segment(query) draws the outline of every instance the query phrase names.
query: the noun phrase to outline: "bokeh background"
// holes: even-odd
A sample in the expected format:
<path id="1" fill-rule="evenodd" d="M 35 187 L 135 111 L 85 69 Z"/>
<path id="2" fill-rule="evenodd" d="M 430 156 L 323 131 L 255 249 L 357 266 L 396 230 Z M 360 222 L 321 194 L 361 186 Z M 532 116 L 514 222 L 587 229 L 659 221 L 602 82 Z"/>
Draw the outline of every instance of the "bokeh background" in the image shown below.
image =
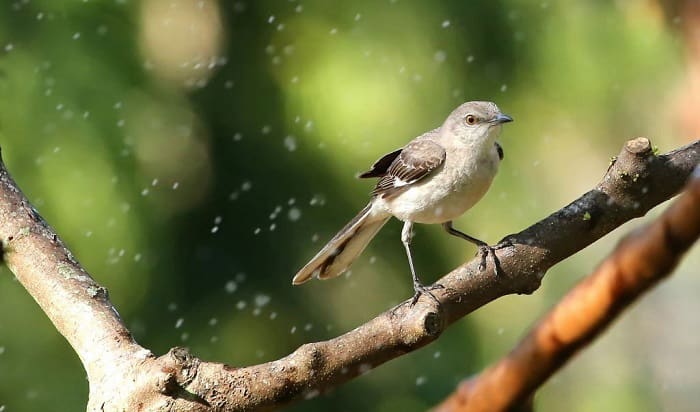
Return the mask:
<path id="1" fill-rule="evenodd" d="M 113 301 L 139 342 L 160 355 L 176 344 L 189 347 L 199 357 L 243 367 L 287 355 L 302 343 L 335 337 L 410 296 L 413 291 L 396 221 L 389 223 L 346 277 L 291 287 L 291 276 L 367 201 L 372 182 L 353 179 L 378 157 L 441 123 L 451 110 L 465 100 L 493 100 L 517 121 L 505 126 L 501 141 L 506 156 L 499 175 L 484 200 L 455 224 L 474 236 L 493 242 L 544 217 L 593 187 L 627 139 L 644 134 L 664 153 L 699 137 L 700 61 L 698 2 L 635 0 L 607 2 L 362 0 L 349 2 L 317 0 L 237 1 L 195 0 L 10 0 L 0 3 L 0 142 L 4 159 L 21 187 L 93 276 L 109 289 Z M 540 411 L 692 411 L 700 400 L 700 330 L 697 317 L 700 257 L 697 246 L 672 278 L 643 299 L 607 333 L 546 384 L 535 400 Z M 530 325 L 595 266 L 625 232 L 657 215 L 662 206 L 552 269 L 535 295 L 503 297 L 454 325 L 434 344 L 387 364 L 331 392 L 290 407 L 292 411 L 420 411 L 440 401 L 462 379 L 476 373 L 509 350 Z M 76 411 L 85 409 L 88 384 L 78 358 L 6 267 L 0 271 L 0 411 Z M 417 228 L 414 247 L 419 274 L 429 282 L 474 255 L 476 249 L 433 226 Z"/>

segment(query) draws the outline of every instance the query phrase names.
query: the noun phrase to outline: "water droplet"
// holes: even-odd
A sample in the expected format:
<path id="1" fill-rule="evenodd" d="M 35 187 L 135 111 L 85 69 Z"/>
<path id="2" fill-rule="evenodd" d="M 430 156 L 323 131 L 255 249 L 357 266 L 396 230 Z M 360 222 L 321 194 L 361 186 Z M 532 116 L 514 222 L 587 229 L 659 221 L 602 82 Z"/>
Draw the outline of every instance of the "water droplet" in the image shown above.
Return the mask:
<path id="1" fill-rule="evenodd" d="M 312 206 L 321 206 L 325 205 L 325 199 L 324 195 L 320 194 L 315 194 L 311 199 L 309 204 Z"/>
<path id="2" fill-rule="evenodd" d="M 255 296 L 254 301 L 255 305 L 258 307 L 263 307 L 267 305 L 270 301 L 271 300 L 270 296 L 263 294 L 259 294 Z"/>
<path id="3" fill-rule="evenodd" d="M 284 138 L 284 146 L 290 151 L 295 151 L 297 147 L 297 143 L 296 139 L 293 135 L 289 135 Z"/>
<path id="4" fill-rule="evenodd" d="M 439 63 L 443 63 L 446 59 L 447 58 L 447 54 L 446 52 L 442 50 L 438 50 L 434 55 L 434 60 Z"/>
<path id="5" fill-rule="evenodd" d="M 237 284 L 235 281 L 231 280 L 229 280 L 225 285 L 225 289 L 226 293 L 232 294 L 233 293 L 237 290 Z"/>
<path id="6" fill-rule="evenodd" d="M 320 395 L 320 390 L 316 389 L 312 389 L 304 393 L 304 398 L 305 400 L 309 400 L 314 398 Z"/>

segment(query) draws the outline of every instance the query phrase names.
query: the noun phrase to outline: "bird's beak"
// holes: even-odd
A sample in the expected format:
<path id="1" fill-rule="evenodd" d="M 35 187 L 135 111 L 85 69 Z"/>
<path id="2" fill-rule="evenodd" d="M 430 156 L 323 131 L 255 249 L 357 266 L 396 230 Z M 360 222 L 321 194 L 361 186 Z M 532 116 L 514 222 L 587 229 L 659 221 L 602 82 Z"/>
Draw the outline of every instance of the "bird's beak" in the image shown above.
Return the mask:
<path id="1" fill-rule="evenodd" d="M 494 117 L 491 121 L 491 123 L 497 124 L 501 124 L 514 121 L 513 120 L 513 118 L 505 114 L 501 113 L 500 113 Z"/>

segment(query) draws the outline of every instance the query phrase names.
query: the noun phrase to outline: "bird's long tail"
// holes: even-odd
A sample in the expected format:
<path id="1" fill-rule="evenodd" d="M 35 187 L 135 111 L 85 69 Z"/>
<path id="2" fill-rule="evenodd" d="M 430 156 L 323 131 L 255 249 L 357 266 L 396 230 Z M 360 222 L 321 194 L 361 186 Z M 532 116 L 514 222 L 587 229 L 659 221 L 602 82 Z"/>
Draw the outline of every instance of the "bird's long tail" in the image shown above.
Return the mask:
<path id="1" fill-rule="evenodd" d="M 333 237 L 310 262 L 300 269 L 293 279 L 293 284 L 300 284 L 314 277 L 325 279 L 338 276 L 348 269 L 353 262 L 362 252 L 377 233 L 391 216 L 387 212 L 373 208 L 373 204 L 371 201 L 367 206 Z"/>

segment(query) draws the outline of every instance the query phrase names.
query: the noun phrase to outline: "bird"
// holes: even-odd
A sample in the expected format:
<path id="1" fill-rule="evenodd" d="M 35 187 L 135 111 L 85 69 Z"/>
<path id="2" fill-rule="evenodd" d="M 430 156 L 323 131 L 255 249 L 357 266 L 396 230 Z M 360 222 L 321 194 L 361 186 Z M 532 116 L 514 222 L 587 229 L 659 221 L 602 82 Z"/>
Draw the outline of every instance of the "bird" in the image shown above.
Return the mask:
<path id="1" fill-rule="evenodd" d="M 454 228 L 453 221 L 477 203 L 489 189 L 503 157 L 503 149 L 497 141 L 504 123 L 512 122 L 513 118 L 501 112 L 496 103 L 485 101 L 471 101 L 462 104 L 452 111 L 440 126 L 417 137 L 404 146 L 378 159 L 368 171 L 360 174 L 358 178 L 378 178 L 368 204 L 325 245 L 293 278 L 292 284 L 297 285 L 314 278 L 325 279 L 336 277 L 345 272 L 358 257 L 378 232 L 392 216 L 403 222 L 401 238 L 408 260 L 415 294 L 410 305 L 414 305 L 423 293 L 437 300 L 430 290 L 443 287 L 438 284 L 427 286 L 422 283 L 416 273 L 410 246 L 412 241 L 414 224 L 440 224 L 450 234 L 476 244 L 481 255 L 479 270 L 486 270 L 486 255 L 492 255 L 496 272 L 499 266 L 492 246 Z"/>

